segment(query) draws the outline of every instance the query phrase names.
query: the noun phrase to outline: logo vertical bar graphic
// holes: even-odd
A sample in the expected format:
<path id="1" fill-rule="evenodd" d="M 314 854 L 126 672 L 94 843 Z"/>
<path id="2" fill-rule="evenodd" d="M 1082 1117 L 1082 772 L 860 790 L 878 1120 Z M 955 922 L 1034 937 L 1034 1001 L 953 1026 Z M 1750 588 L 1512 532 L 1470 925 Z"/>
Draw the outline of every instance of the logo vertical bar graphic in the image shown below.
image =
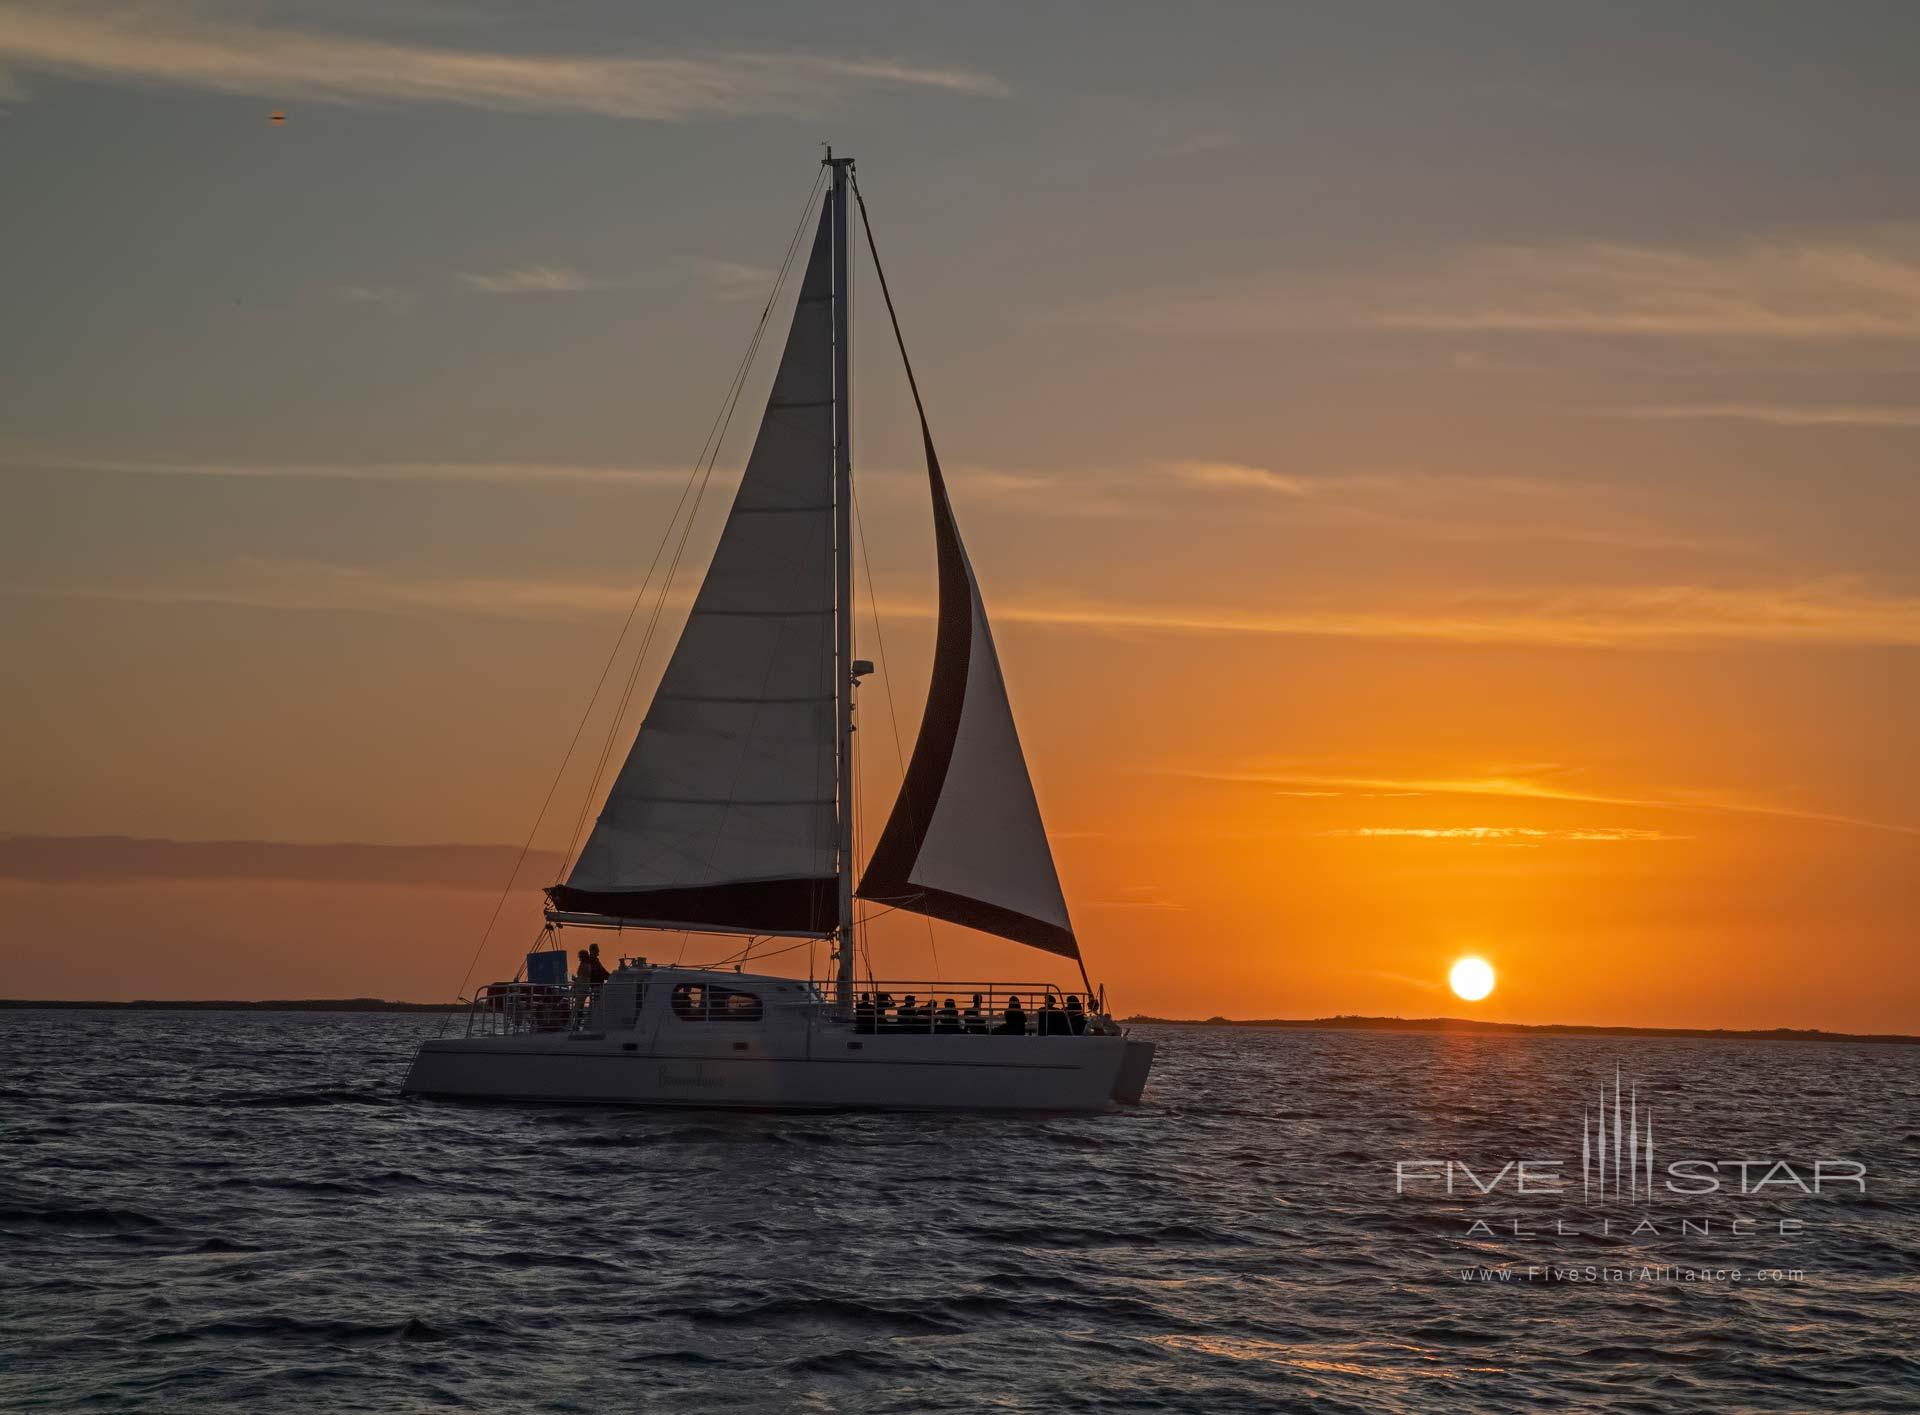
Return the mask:
<path id="1" fill-rule="evenodd" d="M 1646 1169 L 1646 1198 L 1650 1202 L 1653 1190 L 1653 1143 L 1652 1112 L 1650 1107 L 1646 1117 L 1646 1133 L 1644 1150 Z"/>
<path id="2" fill-rule="evenodd" d="M 1614 1149 L 1614 1192 L 1616 1198 L 1620 1197 L 1621 1167 L 1623 1152 L 1623 1138 L 1621 1134 L 1621 1124 L 1622 1120 L 1620 1098 L 1621 1081 L 1620 1068 L 1616 1065 L 1616 1082 L 1614 1090 L 1614 1133 L 1613 1137 Z"/>
<path id="3" fill-rule="evenodd" d="M 1590 1204 L 1597 1198 L 1604 1203 L 1609 1196 L 1609 1176 L 1614 1199 L 1651 1201 L 1654 1188 L 1653 1105 L 1640 1106 L 1637 1083 L 1626 1085 L 1623 1068 L 1617 1064 L 1611 1100 L 1604 1081 L 1599 1088 L 1595 1105 L 1582 1107 L 1581 1168 L 1583 1201 Z"/>
<path id="4" fill-rule="evenodd" d="M 1638 1146 L 1640 1132 L 1637 1107 L 1637 1084 L 1629 1093 L 1628 1171 L 1629 1197 L 1638 1196 L 1638 1180 L 1640 1168 Z"/>
<path id="5" fill-rule="evenodd" d="M 1600 1092 L 1597 1110 L 1597 1125 L 1598 1175 L 1600 1196 L 1603 1200 L 1606 1196 L 1607 1176 L 1607 1136 L 1605 1090 L 1603 1085 Z"/>
<path id="6" fill-rule="evenodd" d="M 1583 1201 L 1591 1202 L 1590 1162 L 1591 1148 L 1591 1114 L 1583 1109 L 1582 1157 Z"/>

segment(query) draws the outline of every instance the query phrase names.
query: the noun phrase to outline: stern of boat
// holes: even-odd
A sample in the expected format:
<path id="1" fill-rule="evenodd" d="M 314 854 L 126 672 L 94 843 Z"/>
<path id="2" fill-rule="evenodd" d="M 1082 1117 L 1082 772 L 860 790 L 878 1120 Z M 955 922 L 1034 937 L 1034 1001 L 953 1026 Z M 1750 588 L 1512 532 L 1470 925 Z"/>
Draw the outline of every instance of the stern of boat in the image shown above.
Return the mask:
<path id="1" fill-rule="evenodd" d="M 1124 1105 L 1138 1105 L 1143 1097 L 1156 1049 L 1155 1043 L 1130 1037 L 1125 1042 L 1123 1055 L 1112 1093 L 1112 1100 Z"/>

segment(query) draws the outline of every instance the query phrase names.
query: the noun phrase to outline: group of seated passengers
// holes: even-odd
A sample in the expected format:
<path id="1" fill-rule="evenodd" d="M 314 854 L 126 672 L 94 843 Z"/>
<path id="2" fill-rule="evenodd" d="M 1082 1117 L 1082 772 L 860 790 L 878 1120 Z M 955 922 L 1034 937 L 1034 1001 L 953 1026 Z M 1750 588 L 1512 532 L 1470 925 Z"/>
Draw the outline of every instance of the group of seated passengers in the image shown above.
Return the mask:
<path id="1" fill-rule="evenodd" d="M 854 1011 L 855 1033 L 905 1033 L 1027 1035 L 1029 1028 L 1028 1014 L 1017 995 L 1010 997 L 996 1026 L 983 1007 L 983 994 L 973 993 L 970 1005 L 962 1010 L 952 995 L 937 1004 L 931 997 L 922 1004 L 910 993 L 896 1007 L 891 993 L 860 993 Z M 1078 995 L 1067 995 L 1063 1008 L 1050 991 L 1032 1021 L 1038 1036 L 1084 1034 L 1089 1017 Z"/>

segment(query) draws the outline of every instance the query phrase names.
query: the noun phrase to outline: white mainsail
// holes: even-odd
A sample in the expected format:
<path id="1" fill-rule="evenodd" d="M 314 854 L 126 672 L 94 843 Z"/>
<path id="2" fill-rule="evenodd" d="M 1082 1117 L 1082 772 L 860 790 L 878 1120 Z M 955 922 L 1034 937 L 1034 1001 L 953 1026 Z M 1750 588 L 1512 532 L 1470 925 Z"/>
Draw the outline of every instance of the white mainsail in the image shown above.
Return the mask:
<path id="1" fill-rule="evenodd" d="M 823 936 L 835 929 L 835 778 L 832 263 L 828 220 L 823 212 L 763 421 L 715 555 L 629 756 L 566 883 L 549 892 L 554 908 L 658 925 Z"/>

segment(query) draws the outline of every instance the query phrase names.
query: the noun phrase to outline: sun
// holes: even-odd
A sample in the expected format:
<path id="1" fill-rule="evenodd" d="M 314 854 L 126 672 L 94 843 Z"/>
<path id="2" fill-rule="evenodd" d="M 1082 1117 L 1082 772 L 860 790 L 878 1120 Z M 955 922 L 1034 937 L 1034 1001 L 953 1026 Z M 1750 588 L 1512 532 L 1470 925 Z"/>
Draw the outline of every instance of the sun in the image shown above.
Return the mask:
<path id="1" fill-rule="evenodd" d="M 1464 1001 L 1479 1001 L 1488 996 L 1494 988 L 1495 976 L 1493 968 L 1481 958 L 1469 956 L 1454 962 L 1449 974 L 1449 982 L 1453 992 Z"/>

